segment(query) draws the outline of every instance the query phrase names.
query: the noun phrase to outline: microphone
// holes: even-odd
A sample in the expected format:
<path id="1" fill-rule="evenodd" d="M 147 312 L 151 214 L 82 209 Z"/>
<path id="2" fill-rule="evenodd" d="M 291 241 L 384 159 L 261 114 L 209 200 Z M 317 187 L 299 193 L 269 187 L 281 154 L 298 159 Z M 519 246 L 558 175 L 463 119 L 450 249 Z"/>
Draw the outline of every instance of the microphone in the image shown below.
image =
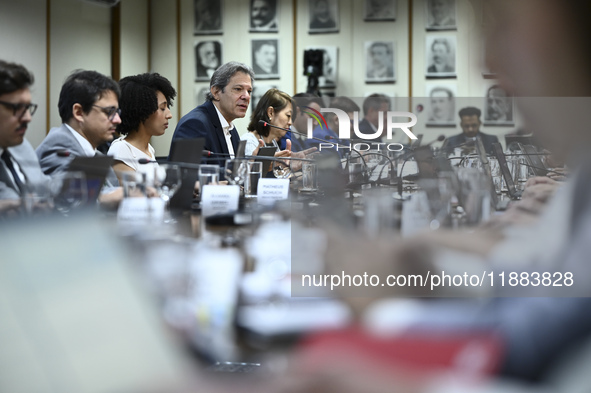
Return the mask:
<path id="1" fill-rule="evenodd" d="M 418 150 L 425 149 L 429 147 L 434 143 L 443 141 L 447 138 L 442 134 L 434 140 L 426 144 L 427 145 L 417 147 L 411 150 L 403 159 L 404 160 L 401 166 L 400 175 L 398 176 L 397 187 L 398 194 L 402 197 L 403 185 L 403 170 L 406 163 Z"/>
<path id="2" fill-rule="evenodd" d="M 295 130 L 283 128 L 278 126 L 273 125 L 263 120 L 259 120 L 259 124 L 287 131 L 306 137 L 307 139 L 311 139 L 327 143 L 356 152 L 362 160 L 364 165 L 365 171 L 367 170 L 367 163 L 361 153 L 351 145 L 349 146 L 342 145 L 337 143 L 331 142 L 327 140 L 315 137 L 308 137 L 308 135 Z M 367 177 L 367 174 L 365 172 L 363 173 L 364 181 Z M 348 167 L 349 162 L 350 156 L 349 156 L 346 163 Z M 337 139 L 331 136 L 330 135 L 329 138 Z"/>

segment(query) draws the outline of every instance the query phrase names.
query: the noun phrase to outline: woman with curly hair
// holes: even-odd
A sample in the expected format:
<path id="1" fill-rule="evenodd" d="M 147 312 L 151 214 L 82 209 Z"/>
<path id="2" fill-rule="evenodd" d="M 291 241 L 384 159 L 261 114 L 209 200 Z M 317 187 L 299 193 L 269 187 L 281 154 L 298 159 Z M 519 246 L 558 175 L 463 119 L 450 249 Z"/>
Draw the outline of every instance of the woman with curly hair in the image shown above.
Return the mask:
<path id="1" fill-rule="evenodd" d="M 108 153 L 116 159 L 113 168 L 117 171 L 138 171 L 143 172 L 148 170 L 152 165 L 141 165 L 138 160 L 142 159 L 155 160 L 155 150 L 149 143 L 151 137 L 163 135 L 168 127 L 169 120 L 172 116 L 170 109 L 176 93 L 169 80 L 157 73 L 146 73 L 123 78 L 119 82 L 121 93 L 119 100 L 122 122 L 118 125 L 117 130 L 122 136 L 111 143 Z"/>

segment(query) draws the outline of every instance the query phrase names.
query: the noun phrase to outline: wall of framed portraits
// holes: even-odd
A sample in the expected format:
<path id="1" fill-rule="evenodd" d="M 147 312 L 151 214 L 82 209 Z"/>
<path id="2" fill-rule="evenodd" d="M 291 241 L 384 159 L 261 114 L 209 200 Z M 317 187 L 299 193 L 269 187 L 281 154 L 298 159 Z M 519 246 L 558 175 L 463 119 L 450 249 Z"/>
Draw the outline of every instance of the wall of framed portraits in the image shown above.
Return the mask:
<path id="1" fill-rule="evenodd" d="M 291 94 L 307 90 L 307 79 L 303 74 L 303 54 L 306 49 L 324 49 L 326 74 L 319 79 L 322 94 L 361 97 L 377 92 L 393 97 L 393 108 L 415 112 L 420 119 L 414 131 L 425 134 L 425 141 L 440 134 L 450 135 L 460 133 L 457 112 L 461 106 L 472 105 L 483 109 L 483 131 L 501 136 L 519 127 L 520 121 L 511 98 L 495 86 L 495 81 L 482 64 L 484 49 L 480 38 L 485 19 L 484 0 L 275 0 L 269 8 L 265 0 L 121 0 L 116 18 L 114 8 L 105 8 L 81 0 L 22 0 L 17 2 L 3 1 L 3 11 L 0 16 L 0 46 L 4 59 L 21 62 L 32 69 L 36 77 L 34 100 L 41 105 L 29 128 L 28 136 L 34 146 L 38 145 L 49 128 L 60 124 L 57 101 L 63 79 L 73 70 L 79 68 L 91 69 L 121 77 L 148 71 L 159 72 L 170 80 L 179 92 L 173 108 L 172 130 L 180 117 L 202 102 L 213 64 L 234 60 L 250 64 L 258 71 L 252 106 L 269 87 L 276 87 Z M 167 155 L 172 132 L 152 140 L 158 155 Z M 246 132 L 247 118 L 235 122 L 240 132 Z"/>

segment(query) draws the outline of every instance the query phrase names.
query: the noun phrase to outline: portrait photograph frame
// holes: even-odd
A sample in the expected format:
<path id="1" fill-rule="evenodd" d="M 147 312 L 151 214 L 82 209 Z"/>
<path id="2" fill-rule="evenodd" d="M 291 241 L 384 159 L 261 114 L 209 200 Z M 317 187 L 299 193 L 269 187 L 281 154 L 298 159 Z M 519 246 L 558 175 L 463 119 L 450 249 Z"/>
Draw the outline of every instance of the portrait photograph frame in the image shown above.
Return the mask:
<path id="1" fill-rule="evenodd" d="M 223 0 L 193 0 L 194 25 L 193 34 L 197 36 L 202 35 L 219 35 L 223 34 Z"/>
<path id="2" fill-rule="evenodd" d="M 279 39 L 275 38 L 268 38 L 264 39 L 251 39 L 251 51 L 252 67 L 255 73 L 255 77 L 257 80 L 280 79 L 280 57 L 279 52 L 280 50 Z M 274 62 L 271 63 L 272 56 L 274 56 Z"/>
<path id="3" fill-rule="evenodd" d="M 223 62 L 223 43 L 219 40 L 211 39 L 213 40 L 197 40 L 194 44 L 195 68 L 196 72 L 195 77 L 195 82 L 209 81 L 213 73 Z M 209 57 L 213 54 L 217 59 L 217 65 L 214 67 L 210 58 L 206 60 L 209 64 L 204 64 L 202 59 L 204 55 Z M 205 45 L 213 42 L 213 48 L 209 47 L 205 47 Z"/>
<path id="4" fill-rule="evenodd" d="M 397 0 L 364 0 L 364 21 L 368 22 L 391 21 L 395 21 L 397 16 Z M 388 9 L 381 8 L 386 5 Z"/>
<path id="5" fill-rule="evenodd" d="M 206 93 L 210 91 L 210 89 L 209 85 L 205 85 L 200 83 L 201 84 L 195 84 L 195 107 L 204 103 L 206 99 Z"/>
<path id="6" fill-rule="evenodd" d="M 457 83 L 426 82 L 426 95 L 427 103 L 425 106 L 427 113 L 426 127 L 448 127 L 455 128 L 457 125 L 456 102 L 457 92 Z"/>
<path id="7" fill-rule="evenodd" d="M 515 100 L 513 96 L 506 93 L 497 83 L 487 86 L 484 93 L 483 118 L 483 124 L 486 126 L 515 126 Z"/>
<path id="8" fill-rule="evenodd" d="M 338 0 L 309 0 L 308 4 L 309 8 L 308 30 L 309 34 L 336 33 L 340 32 L 339 19 L 339 5 Z"/>
<path id="9" fill-rule="evenodd" d="M 387 41 L 378 40 L 374 41 L 364 41 L 365 67 L 365 83 L 394 83 L 396 80 L 396 43 L 393 41 Z"/>
<path id="10" fill-rule="evenodd" d="M 249 9 L 249 32 L 254 33 L 279 33 L 279 18 L 280 0 L 250 0 Z M 273 13 L 271 18 L 267 18 L 265 14 L 265 10 L 262 3 L 269 5 Z M 261 25 L 258 24 L 260 21 Z"/>
<path id="11" fill-rule="evenodd" d="M 426 31 L 457 31 L 457 13 L 456 0 L 428 0 L 425 2 L 426 14 Z"/>
<path id="12" fill-rule="evenodd" d="M 434 79 L 457 78 L 457 37 L 454 35 L 427 35 L 425 39 L 425 57 L 426 61 L 425 65 L 426 79 Z"/>

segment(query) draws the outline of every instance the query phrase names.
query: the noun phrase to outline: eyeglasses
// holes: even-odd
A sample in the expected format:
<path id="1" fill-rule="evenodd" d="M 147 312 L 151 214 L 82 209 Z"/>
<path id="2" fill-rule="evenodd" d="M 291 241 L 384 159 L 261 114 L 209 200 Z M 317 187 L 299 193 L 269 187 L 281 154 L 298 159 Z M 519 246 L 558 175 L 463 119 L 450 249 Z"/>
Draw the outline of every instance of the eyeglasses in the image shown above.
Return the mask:
<path id="1" fill-rule="evenodd" d="M 97 105 L 93 105 L 93 107 L 96 107 L 101 109 L 107 116 L 110 121 L 114 120 L 115 114 L 118 114 L 121 118 L 121 109 L 114 106 L 104 107 L 99 106 Z"/>
<path id="2" fill-rule="evenodd" d="M 27 110 L 29 111 L 31 116 L 33 116 L 37 109 L 38 105 L 36 104 L 28 103 L 30 104 L 23 104 L 21 103 L 17 104 L 1 101 L 0 100 L 0 104 L 1 104 L 8 108 L 12 109 L 14 115 L 21 119 Z"/>

